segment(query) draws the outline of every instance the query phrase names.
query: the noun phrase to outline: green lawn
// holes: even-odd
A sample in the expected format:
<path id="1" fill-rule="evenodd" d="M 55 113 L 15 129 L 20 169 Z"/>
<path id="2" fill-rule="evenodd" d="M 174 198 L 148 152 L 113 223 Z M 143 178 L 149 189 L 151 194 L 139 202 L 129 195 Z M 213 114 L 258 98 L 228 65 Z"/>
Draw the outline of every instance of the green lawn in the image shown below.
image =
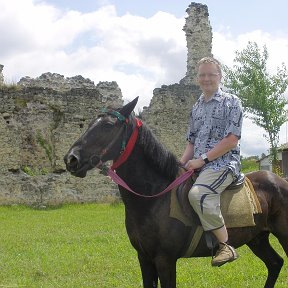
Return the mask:
<path id="1" fill-rule="evenodd" d="M 141 287 L 142 282 L 136 253 L 130 244 L 124 226 L 124 208 L 122 204 L 115 205 L 101 204 L 84 204 L 82 205 L 66 205 L 58 209 L 36 210 L 22 206 L 0 207 L 1 238 L 0 245 L 0 287 L 27 287 L 31 288 L 50 287 L 65 287 L 128 288 Z M 240 259 L 219 269 L 210 267 L 210 258 L 179 259 L 177 266 L 177 287 L 218 287 L 263 287 L 266 276 L 266 269 L 260 260 L 256 259 L 247 247 L 239 248 Z M 273 237 L 273 244 L 286 260 L 276 287 L 288 287 L 288 262 L 283 250 Z"/>

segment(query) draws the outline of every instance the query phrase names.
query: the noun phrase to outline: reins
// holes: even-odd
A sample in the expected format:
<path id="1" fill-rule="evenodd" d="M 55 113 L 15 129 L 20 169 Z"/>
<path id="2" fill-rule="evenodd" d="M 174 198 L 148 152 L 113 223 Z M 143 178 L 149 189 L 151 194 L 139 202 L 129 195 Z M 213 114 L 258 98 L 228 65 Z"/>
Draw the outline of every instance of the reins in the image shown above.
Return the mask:
<path id="1" fill-rule="evenodd" d="M 194 172 L 193 170 L 189 170 L 184 173 L 178 177 L 162 191 L 156 194 L 152 195 L 144 195 L 136 192 L 129 187 L 122 178 L 121 178 L 110 168 L 107 173 L 108 177 L 109 175 L 113 181 L 117 184 L 121 186 L 135 195 L 146 198 L 153 198 L 161 196 L 170 191 L 174 188 L 178 186 L 190 177 Z"/>
<path id="2" fill-rule="evenodd" d="M 130 155 L 133 150 L 137 140 L 139 132 L 139 129 L 142 125 L 142 121 L 135 117 L 136 123 L 133 131 L 131 136 L 128 141 L 127 145 L 122 152 L 117 160 L 113 164 L 106 172 L 109 177 L 117 184 L 121 186 L 135 195 L 145 198 L 152 198 L 161 196 L 170 191 L 174 188 L 178 186 L 186 180 L 193 174 L 194 170 L 187 171 L 179 176 L 162 191 L 156 194 L 152 195 L 145 195 L 138 193 L 131 189 L 119 175 L 114 171 L 120 166 L 128 159 Z M 113 115 L 117 117 L 119 121 L 125 121 L 125 124 L 127 124 L 127 119 L 120 118 L 119 113 L 123 117 L 118 111 L 117 114 L 113 113 Z M 101 155 L 99 159 L 100 164 L 95 167 L 102 168 L 98 166 L 102 166 L 103 170 L 105 168 L 102 164 Z M 107 152 L 107 149 L 104 149 L 105 153 Z M 118 133 L 117 136 L 121 134 L 121 133 Z M 110 147 L 113 145 L 109 145 L 109 149 Z M 120 131 L 122 132 L 122 127 Z M 114 142 L 117 140 L 113 141 Z"/>

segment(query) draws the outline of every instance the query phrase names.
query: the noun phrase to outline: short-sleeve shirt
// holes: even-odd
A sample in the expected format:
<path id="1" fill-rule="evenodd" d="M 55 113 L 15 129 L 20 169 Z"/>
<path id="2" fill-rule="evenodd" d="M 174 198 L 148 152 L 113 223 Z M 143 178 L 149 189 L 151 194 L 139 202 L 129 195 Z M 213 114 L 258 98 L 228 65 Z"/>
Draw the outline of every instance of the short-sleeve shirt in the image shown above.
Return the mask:
<path id="1" fill-rule="evenodd" d="M 231 133 L 240 139 L 242 126 L 243 116 L 241 102 L 237 96 L 227 93 L 219 89 L 208 102 L 205 103 L 203 93 L 192 108 L 190 119 L 190 123 L 187 135 L 187 140 L 191 142 L 194 146 L 194 158 L 199 158 L 201 154 L 205 153 L 215 147 L 220 141 Z M 226 167 L 230 169 L 234 177 L 238 176 L 241 168 L 240 155 L 240 141 L 238 141 L 238 145 L 234 148 L 222 156 L 204 165 L 202 169 L 211 168 L 216 169 Z"/>

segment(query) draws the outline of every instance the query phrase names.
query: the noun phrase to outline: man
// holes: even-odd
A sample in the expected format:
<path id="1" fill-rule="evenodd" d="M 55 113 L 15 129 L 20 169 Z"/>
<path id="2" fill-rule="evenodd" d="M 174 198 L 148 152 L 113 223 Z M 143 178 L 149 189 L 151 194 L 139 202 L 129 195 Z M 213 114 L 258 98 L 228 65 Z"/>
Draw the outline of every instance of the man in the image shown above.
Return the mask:
<path id="1" fill-rule="evenodd" d="M 241 137 L 242 119 L 242 107 L 238 98 L 234 95 L 223 92 L 220 88 L 220 84 L 222 76 L 221 65 L 216 59 L 209 57 L 205 57 L 199 61 L 197 69 L 197 80 L 202 91 L 201 96 L 195 104 L 192 109 L 187 137 L 188 143 L 180 161 L 189 170 L 194 170 L 199 171 L 199 175 L 189 193 L 189 202 L 199 216 L 204 231 L 210 231 L 215 235 L 219 242 L 219 249 L 216 254 L 212 259 L 212 266 L 219 266 L 237 259 L 238 255 L 234 248 L 228 244 L 228 235 L 224 221 L 220 209 L 220 194 L 240 175 L 240 145 L 238 142 Z"/>

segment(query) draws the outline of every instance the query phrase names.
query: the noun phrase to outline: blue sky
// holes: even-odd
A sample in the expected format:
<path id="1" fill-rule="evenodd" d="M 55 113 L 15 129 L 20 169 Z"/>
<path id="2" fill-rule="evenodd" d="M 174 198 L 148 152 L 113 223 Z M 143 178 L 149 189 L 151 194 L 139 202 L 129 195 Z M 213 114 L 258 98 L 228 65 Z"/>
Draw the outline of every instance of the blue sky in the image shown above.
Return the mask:
<path id="1" fill-rule="evenodd" d="M 148 106 L 153 94 L 153 89 L 178 82 L 185 76 L 187 52 L 185 34 L 182 30 L 185 23 L 186 11 L 191 1 L 177 0 L 147 0 L 143 1 L 123 0 L 44 0 L 0 0 L 0 64 L 4 65 L 4 78 L 6 82 L 18 82 L 20 78 L 26 76 L 37 77 L 46 72 L 58 73 L 68 77 L 79 75 L 92 80 L 96 84 L 100 81 L 116 81 L 121 89 L 124 100 L 130 100 L 139 95 L 139 107 Z M 224 64 L 232 66 L 236 50 L 243 50 L 249 41 L 255 41 L 260 47 L 267 46 L 269 54 L 268 67 L 272 75 L 283 61 L 288 68 L 288 25 L 287 21 L 288 1 L 280 0 L 271 1 L 249 0 L 234 1 L 228 0 L 204 0 L 200 3 L 208 5 L 210 22 L 213 34 L 212 53 Z M 265 154 L 269 146 L 263 137 L 264 132 L 246 119 L 243 126 L 242 145 L 243 156 Z M 286 124 L 281 129 L 280 143 L 287 142 Z"/>

